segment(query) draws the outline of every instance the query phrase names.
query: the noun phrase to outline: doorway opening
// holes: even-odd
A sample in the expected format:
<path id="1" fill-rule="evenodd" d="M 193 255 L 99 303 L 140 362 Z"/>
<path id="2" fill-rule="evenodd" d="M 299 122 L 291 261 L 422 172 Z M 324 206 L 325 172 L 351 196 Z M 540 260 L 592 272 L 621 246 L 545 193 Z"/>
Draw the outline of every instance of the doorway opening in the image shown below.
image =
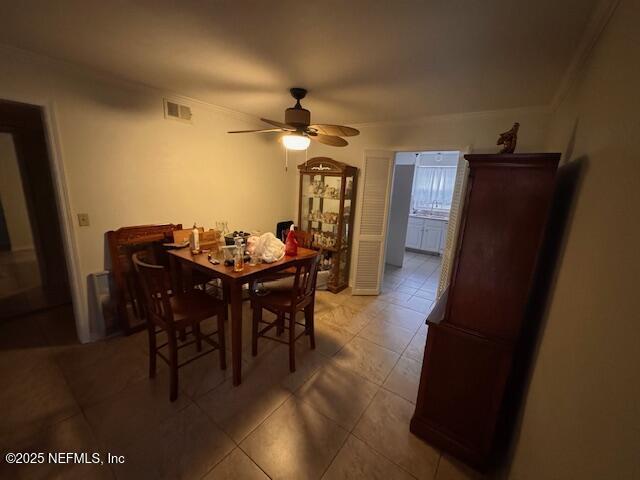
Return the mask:
<path id="1" fill-rule="evenodd" d="M 62 316 L 73 324 L 69 283 L 59 212 L 54 185 L 42 108 L 37 106 L 10 101 L 0 100 L 0 286 L 0 320 L 13 319 L 64 305 L 68 312 Z"/>
<path id="2" fill-rule="evenodd" d="M 441 278 L 442 266 L 450 230 L 449 224 L 452 205 L 457 205 L 455 195 L 462 195 L 455 187 L 461 155 L 460 151 L 448 150 L 444 151 L 423 151 L 397 152 L 395 156 L 386 242 L 385 261 L 382 290 L 391 301 L 426 314 L 430 311 L 437 296 Z"/>

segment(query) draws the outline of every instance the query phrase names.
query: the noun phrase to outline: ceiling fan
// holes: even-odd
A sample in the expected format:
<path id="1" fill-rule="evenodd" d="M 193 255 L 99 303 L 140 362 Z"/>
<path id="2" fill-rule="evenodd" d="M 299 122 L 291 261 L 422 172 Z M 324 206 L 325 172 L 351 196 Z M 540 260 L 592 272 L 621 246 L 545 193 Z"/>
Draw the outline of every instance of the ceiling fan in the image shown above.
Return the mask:
<path id="1" fill-rule="evenodd" d="M 310 124 L 310 111 L 302 107 L 299 101 L 307 95 L 307 90 L 303 88 L 291 88 L 290 93 L 297 102 L 294 106 L 285 110 L 285 123 L 262 118 L 260 119 L 276 128 L 272 128 L 252 130 L 232 131 L 227 133 L 256 133 L 285 132 L 281 140 L 287 149 L 296 150 L 307 150 L 311 140 L 327 145 L 341 147 L 348 145 L 347 141 L 341 137 L 357 136 L 360 130 L 347 126 L 326 124 Z"/>

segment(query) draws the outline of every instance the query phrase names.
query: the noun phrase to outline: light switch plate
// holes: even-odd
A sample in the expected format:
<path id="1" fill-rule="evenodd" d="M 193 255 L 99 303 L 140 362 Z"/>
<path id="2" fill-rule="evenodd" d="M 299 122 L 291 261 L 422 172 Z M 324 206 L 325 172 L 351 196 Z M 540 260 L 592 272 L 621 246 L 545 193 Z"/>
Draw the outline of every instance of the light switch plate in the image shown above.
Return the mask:
<path id="1" fill-rule="evenodd" d="M 80 213 L 76 216 L 78 216 L 78 220 L 79 226 L 83 227 L 87 227 L 90 225 L 89 216 L 87 213 Z"/>

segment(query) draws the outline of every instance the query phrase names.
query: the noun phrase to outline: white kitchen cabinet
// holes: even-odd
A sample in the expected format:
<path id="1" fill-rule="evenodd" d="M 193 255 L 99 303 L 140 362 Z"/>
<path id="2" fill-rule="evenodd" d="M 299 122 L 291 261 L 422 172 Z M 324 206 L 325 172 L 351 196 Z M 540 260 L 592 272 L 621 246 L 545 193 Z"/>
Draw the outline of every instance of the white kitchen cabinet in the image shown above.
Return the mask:
<path id="1" fill-rule="evenodd" d="M 409 222 L 407 229 L 406 243 L 406 247 L 416 249 L 421 249 L 421 245 L 422 239 L 423 228 L 422 224 L 418 225 L 413 225 Z"/>
<path id="2" fill-rule="evenodd" d="M 405 244 L 407 248 L 432 253 L 442 253 L 445 243 L 447 224 L 446 220 L 434 219 L 412 216 L 408 220 L 406 243 Z"/>
<path id="3" fill-rule="evenodd" d="M 442 229 L 441 226 L 425 225 L 423 230 L 421 243 L 420 250 L 431 252 L 439 252 L 440 248 L 440 245 Z"/>

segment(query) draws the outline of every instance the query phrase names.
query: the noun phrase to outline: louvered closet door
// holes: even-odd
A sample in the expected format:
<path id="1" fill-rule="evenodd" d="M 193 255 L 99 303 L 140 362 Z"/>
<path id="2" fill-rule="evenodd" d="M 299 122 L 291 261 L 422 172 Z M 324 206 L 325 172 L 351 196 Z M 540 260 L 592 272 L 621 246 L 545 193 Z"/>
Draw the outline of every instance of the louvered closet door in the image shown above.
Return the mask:
<path id="1" fill-rule="evenodd" d="M 455 255 L 455 251 L 457 244 L 457 240 L 460 228 L 460 220 L 466 189 L 469 170 L 468 163 L 461 153 L 457 167 L 456 176 L 447 232 L 444 250 L 442 255 L 441 272 L 438 290 L 438 297 L 442 294 L 449 284 Z"/>
<path id="2" fill-rule="evenodd" d="M 386 151 L 366 151 L 362 171 L 362 205 L 359 228 L 359 235 L 356 243 L 355 260 L 355 272 L 352 293 L 356 295 L 378 295 L 381 289 L 387 228 L 391 178 L 391 174 L 394 163 L 394 153 Z"/>

